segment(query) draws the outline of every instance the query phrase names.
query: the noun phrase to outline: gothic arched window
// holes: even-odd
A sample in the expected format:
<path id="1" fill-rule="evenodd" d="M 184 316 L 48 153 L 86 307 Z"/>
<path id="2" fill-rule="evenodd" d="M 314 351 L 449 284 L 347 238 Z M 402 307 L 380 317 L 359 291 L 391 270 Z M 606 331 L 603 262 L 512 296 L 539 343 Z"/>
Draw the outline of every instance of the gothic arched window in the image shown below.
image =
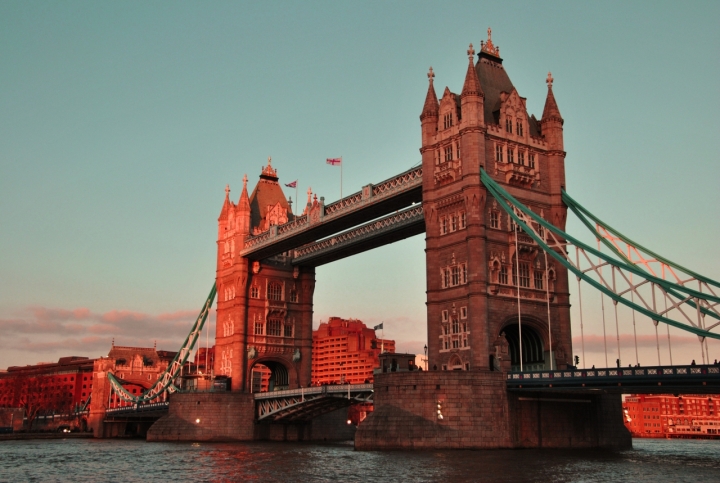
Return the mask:
<path id="1" fill-rule="evenodd" d="M 272 282 L 268 284 L 267 297 L 270 300 L 282 300 L 282 285 L 276 282 Z"/>

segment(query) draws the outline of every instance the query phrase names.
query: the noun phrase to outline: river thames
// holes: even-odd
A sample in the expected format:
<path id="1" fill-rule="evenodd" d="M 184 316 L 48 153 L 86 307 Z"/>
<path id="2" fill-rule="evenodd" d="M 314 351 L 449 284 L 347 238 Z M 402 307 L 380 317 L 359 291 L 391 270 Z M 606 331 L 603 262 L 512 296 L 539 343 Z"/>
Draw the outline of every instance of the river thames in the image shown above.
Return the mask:
<path id="1" fill-rule="evenodd" d="M 5 482 L 222 482 L 247 481 L 270 482 L 518 482 L 616 482 L 620 481 L 685 482 L 699 483 L 720 480 L 720 441 L 692 440 L 633 440 L 633 450 L 617 452 L 590 450 L 487 450 L 355 452 L 351 444 L 241 443 L 149 443 L 139 440 L 81 440 L 37 440 L 0 442 L 0 481 Z"/>

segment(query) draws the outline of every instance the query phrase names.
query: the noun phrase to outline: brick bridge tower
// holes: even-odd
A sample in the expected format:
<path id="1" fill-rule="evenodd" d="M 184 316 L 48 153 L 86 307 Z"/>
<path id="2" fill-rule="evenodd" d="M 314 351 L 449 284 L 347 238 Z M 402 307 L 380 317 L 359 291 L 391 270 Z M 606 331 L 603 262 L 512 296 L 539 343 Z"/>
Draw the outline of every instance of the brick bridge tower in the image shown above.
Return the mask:
<path id="1" fill-rule="evenodd" d="M 567 271 L 547 258 L 531 238 L 519 231 L 482 185 L 480 177 L 482 168 L 515 197 L 554 225 L 565 229 L 566 209 L 561 200 L 561 191 L 564 187 L 563 121 L 553 94 L 552 77 L 548 75 L 548 93 L 541 121 L 526 113 L 526 99 L 518 94 L 503 66 L 499 50 L 493 43 L 488 28 L 488 41 L 482 42 L 477 62 L 473 64 L 474 52 L 471 44 L 468 53 L 469 62 L 461 94 L 457 95 L 446 87 L 439 102 L 434 89 L 432 67 L 428 73 L 429 87 L 420 119 L 422 130 L 423 202 L 426 224 L 426 242 L 428 354 L 430 369 L 445 370 L 500 369 L 519 368 L 521 346 L 524 370 L 548 368 L 553 357 L 553 367 L 564 367 L 572 363 L 568 284 Z M 518 301 L 520 305 L 520 327 L 518 323 Z M 553 329 L 548 330 L 548 315 Z"/>
<path id="2" fill-rule="evenodd" d="M 237 204 L 230 201 L 228 187 L 218 222 L 217 289 L 217 305 L 215 375 L 230 377 L 232 391 L 250 392 L 253 369 L 261 364 L 271 371 L 270 388 L 294 388 L 311 385 L 312 303 L 315 280 L 314 267 L 291 267 L 290 259 L 282 254 L 260 261 L 253 261 L 238 255 L 248 235 L 259 233 L 292 220 L 293 214 L 278 182 L 277 170 L 273 168 L 270 157 L 251 196 L 247 190 L 247 175 L 243 180 L 243 189 Z"/>

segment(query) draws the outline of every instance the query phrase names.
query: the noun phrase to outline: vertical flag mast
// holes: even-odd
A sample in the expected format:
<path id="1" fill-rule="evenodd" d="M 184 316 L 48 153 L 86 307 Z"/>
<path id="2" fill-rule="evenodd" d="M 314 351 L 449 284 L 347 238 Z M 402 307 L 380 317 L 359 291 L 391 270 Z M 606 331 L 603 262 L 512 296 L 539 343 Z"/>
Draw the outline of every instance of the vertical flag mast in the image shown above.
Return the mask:
<path id="1" fill-rule="evenodd" d="M 296 197 L 295 204 L 298 205 L 297 190 L 297 184 L 298 180 L 296 178 L 296 180 L 290 183 L 285 184 L 286 187 L 295 188 L 296 193 Z M 295 215 L 297 210 L 297 205 L 293 210 L 293 214 Z"/>
<path id="2" fill-rule="evenodd" d="M 329 164 L 334 166 L 339 165 L 341 169 L 340 170 L 340 197 L 342 200 L 342 157 L 338 157 L 340 158 L 327 158 L 326 160 L 326 164 Z"/>

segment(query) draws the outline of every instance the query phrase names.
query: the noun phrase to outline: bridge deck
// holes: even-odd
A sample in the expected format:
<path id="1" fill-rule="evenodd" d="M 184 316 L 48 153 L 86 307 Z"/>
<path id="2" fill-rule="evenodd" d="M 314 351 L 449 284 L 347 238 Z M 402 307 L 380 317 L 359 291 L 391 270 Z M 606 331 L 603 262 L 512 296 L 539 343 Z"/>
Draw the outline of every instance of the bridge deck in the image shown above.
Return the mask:
<path id="1" fill-rule="evenodd" d="M 668 366 L 561 370 L 549 371 L 513 372 L 507 374 L 507 386 L 509 390 L 518 391 L 526 390 L 531 391 L 553 391 L 560 392 L 569 390 L 587 392 L 600 390 L 617 393 L 684 393 L 713 394 L 720 393 L 720 366 L 708 365 L 694 366 Z"/>

